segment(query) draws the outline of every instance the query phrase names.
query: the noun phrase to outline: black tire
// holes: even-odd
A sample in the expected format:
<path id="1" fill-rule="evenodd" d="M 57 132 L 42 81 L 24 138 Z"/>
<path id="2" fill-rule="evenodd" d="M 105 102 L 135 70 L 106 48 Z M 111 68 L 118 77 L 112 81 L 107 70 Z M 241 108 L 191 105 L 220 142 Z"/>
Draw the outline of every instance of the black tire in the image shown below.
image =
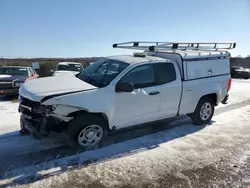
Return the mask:
<path id="1" fill-rule="evenodd" d="M 194 124 L 199 125 L 208 124 L 211 120 L 214 114 L 214 104 L 213 100 L 209 97 L 202 97 L 199 101 L 194 112 L 195 113 L 193 113 L 189 115 Z M 205 115 L 201 112 L 203 107 L 208 107 L 210 105 L 211 108 L 206 108 L 208 109 L 205 114 Z M 207 112 L 210 111 L 209 113 Z"/>
<path id="2" fill-rule="evenodd" d="M 104 119 L 99 116 L 94 116 L 89 114 L 85 114 L 83 115 L 79 114 L 70 122 L 67 128 L 66 133 L 71 142 L 71 144 L 74 143 L 70 146 L 76 147 L 75 146 L 82 148 L 80 149 L 92 149 L 98 147 L 98 146 L 104 139 L 107 135 L 107 124 Z M 85 129 L 89 129 L 87 128 L 93 125 L 97 125 L 97 126 L 102 129 L 102 135 L 99 141 L 93 145 L 89 146 L 85 146 L 80 144 L 79 138 L 80 134 Z"/>

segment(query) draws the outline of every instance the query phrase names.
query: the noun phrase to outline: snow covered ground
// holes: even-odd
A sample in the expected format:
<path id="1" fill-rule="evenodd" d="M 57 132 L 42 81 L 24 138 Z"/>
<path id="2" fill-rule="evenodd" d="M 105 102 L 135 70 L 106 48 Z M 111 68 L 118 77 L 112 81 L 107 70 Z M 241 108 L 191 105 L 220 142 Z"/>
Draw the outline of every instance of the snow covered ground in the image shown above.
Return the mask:
<path id="1" fill-rule="evenodd" d="M 6 177 L 16 177 L 20 181 L 22 178 L 27 179 L 38 179 L 54 174 L 59 174 L 59 175 L 40 180 L 31 185 L 31 187 L 48 187 L 68 185 L 86 185 L 90 182 L 100 182 L 103 186 L 110 187 L 119 187 L 119 185 L 130 184 L 137 186 L 141 186 L 145 184 L 151 184 L 157 180 L 165 174 L 171 174 L 192 184 L 192 180 L 186 175 L 181 172 L 196 169 L 200 169 L 215 163 L 225 156 L 230 156 L 236 149 L 249 145 L 250 136 L 250 132 L 248 120 L 250 116 L 250 105 L 232 112 L 227 112 L 214 117 L 214 121 L 211 125 L 199 127 L 196 127 L 191 124 L 187 124 L 173 129 L 149 135 L 92 151 L 86 152 L 76 155 L 24 168 L 15 170 L 7 174 Z M 96 164 L 84 167 L 85 163 L 90 160 L 97 162 Z M 73 167 L 77 168 L 72 171 L 62 172 L 68 170 Z M 250 179 L 246 180 L 250 184 Z M 243 156 L 240 160 L 244 160 Z"/>
<path id="2" fill-rule="evenodd" d="M 215 115 L 211 124 L 206 126 L 195 126 L 189 123 L 190 121 L 185 117 L 179 118 L 175 118 L 167 125 L 175 128 L 165 128 L 161 130 L 158 125 L 157 131 L 152 134 L 149 133 L 154 129 L 139 129 L 137 132 L 146 132 L 141 135 L 125 139 L 121 142 L 116 143 L 91 151 L 84 152 L 76 154 L 69 150 L 66 152 L 71 152 L 68 156 L 63 154 L 67 150 L 59 148 L 65 145 L 64 139 L 59 135 L 40 141 L 36 140 L 29 136 L 19 136 L 18 132 L 19 128 L 19 115 L 17 111 L 18 104 L 7 101 L 0 101 L 0 164 L 0 186 L 15 185 L 37 187 L 71 187 L 75 186 L 81 187 L 95 183 L 99 187 L 117 187 L 120 185 L 127 185 L 142 186 L 148 184 L 152 186 L 158 186 L 159 181 L 163 178 L 168 180 L 165 187 L 172 186 L 171 182 L 189 187 L 191 184 L 195 187 L 201 187 L 206 180 L 192 171 L 195 169 L 203 169 L 207 167 L 211 168 L 225 156 L 240 156 L 234 160 L 241 160 L 241 165 L 246 162 L 249 156 L 250 126 L 249 120 L 250 114 L 250 81 L 242 80 L 233 80 L 229 101 L 229 105 L 219 105 Z M 218 179 L 207 182 L 210 185 L 218 185 L 222 183 Z M 46 156 L 48 155 L 55 156 L 53 159 L 46 160 L 40 156 Z M 16 164 L 19 162 L 24 164 L 8 168 L 9 163 Z M 29 163 L 40 158 L 39 164 Z M 192 179 L 190 174 L 196 174 L 195 181 Z M 238 150 L 244 148 L 244 152 L 239 155 Z M 124 135 L 113 136 L 113 140 Z M 245 183 L 249 183 L 250 179 L 244 179 Z M 199 186 L 195 186 L 194 182 L 200 182 Z M 234 105 L 238 108 L 228 108 Z M 136 134 L 136 130 L 129 135 Z M 245 185 L 238 182 L 239 183 L 234 185 Z M 56 150 L 49 150 L 56 147 Z"/>
<path id="3" fill-rule="evenodd" d="M 250 100 L 250 95 L 249 97 L 250 91 L 250 80 L 243 80 L 233 79 L 231 89 L 229 93 L 230 96 L 228 102 L 230 104 L 241 103 L 239 102 Z M 221 104 L 216 108 L 225 107 L 223 106 L 225 105 Z"/>

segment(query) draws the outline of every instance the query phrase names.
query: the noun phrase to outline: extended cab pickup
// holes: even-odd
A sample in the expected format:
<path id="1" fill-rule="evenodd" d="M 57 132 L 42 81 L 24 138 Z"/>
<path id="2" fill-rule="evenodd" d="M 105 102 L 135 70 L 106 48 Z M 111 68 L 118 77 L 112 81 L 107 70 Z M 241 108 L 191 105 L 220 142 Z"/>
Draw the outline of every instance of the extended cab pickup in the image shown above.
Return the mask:
<path id="1" fill-rule="evenodd" d="M 231 83 L 229 61 L 230 53 L 222 51 L 205 51 L 189 50 L 161 51 L 150 48 L 142 53 L 134 53 L 134 55 L 126 55 L 114 56 L 100 59 L 77 75 L 66 74 L 61 76 L 42 78 L 25 83 L 20 89 L 19 94 L 19 110 L 21 114 L 21 133 L 26 133 L 31 132 L 38 137 L 47 136 L 50 131 L 66 131 L 69 136 L 81 146 L 85 148 L 90 148 L 95 146 L 106 136 L 108 132 L 139 124 L 161 120 L 182 114 L 186 114 L 190 116 L 194 123 L 198 125 L 209 123 L 214 113 L 214 107 L 222 102 L 230 88 Z"/>

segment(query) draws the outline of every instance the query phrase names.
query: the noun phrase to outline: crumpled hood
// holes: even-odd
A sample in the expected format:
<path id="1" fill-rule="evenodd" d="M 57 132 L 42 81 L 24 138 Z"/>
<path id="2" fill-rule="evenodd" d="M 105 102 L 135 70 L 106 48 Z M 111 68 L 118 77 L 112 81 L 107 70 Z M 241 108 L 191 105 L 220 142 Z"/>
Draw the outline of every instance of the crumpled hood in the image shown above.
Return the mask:
<path id="1" fill-rule="evenodd" d="M 58 95 L 73 92 L 83 91 L 98 88 L 85 82 L 75 77 L 74 75 L 70 74 L 64 74 L 66 75 L 48 77 L 35 79 L 23 84 L 19 90 L 19 94 L 24 97 L 34 101 L 40 101 L 45 97 L 47 97 L 53 95 Z"/>

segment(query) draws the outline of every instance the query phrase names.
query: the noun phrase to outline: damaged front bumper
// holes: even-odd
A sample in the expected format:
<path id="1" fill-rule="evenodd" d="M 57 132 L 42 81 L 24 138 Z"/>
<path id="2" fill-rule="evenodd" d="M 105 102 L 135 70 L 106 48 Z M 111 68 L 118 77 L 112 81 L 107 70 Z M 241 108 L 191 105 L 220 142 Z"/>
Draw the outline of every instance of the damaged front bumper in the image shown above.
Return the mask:
<path id="1" fill-rule="evenodd" d="M 61 132 L 62 132 L 67 125 L 67 121 L 70 119 L 67 117 L 61 117 L 55 114 L 51 110 L 47 109 L 43 106 L 36 102 L 28 101 L 31 103 L 26 103 L 21 101 L 19 105 L 18 111 L 20 112 L 20 121 L 21 133 L 24 132 L 28 132 L 32 134 L 37 138 L 41 138 L 49 135 L 50 131 Z"/>

